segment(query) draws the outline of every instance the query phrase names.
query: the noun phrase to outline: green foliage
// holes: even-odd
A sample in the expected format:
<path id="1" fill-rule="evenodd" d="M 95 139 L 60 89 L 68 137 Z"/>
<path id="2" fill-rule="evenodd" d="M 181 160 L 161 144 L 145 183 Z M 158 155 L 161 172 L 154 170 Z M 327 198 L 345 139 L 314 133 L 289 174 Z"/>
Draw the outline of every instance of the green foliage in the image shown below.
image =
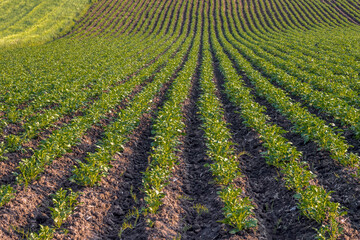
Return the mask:
<path id="1" fill-rule="evenodd" d="M 143 191 L 146 193 L 144 198 L 146 205 L 145 213 L 150 213 L 155 214 L 162 204 L 162 200 L 165 195 L 163 191 L 168 182 L 177 159 L 176 153 L 180 144 L 180 137 L 184 135 L 183 104 L 189 93 L 191 85 L 191 80 L 196 68 L 197 58 L 197 54 L 200 44 L 200 34 L 201 24 L 195 25 L 196 21 L 193 21 L 190 27 L 193 34 L 192 38 L 188 37 L 184 43 L 184 47 L 180 50 L 179 55 L 184 56 L 189 50 L 189 58 L 175 79 L 169 91 L 168 99 L 164 104 L 162 108 L 158 113 L 152 131 L 154 135 L 152 146 L 152 152 L 150 158 L 150 164 L 144 174 L 143 183 Z M 183 58 L 171 58 L 168 63 L 172 70 L 166 72 L 173 72 L 180 68 L 182 64 Z M 168 80 L 169 76 L 163 76 Z M 194 31 L 195 27 L 197 34 Z"/>
<path id="2" fill-rule="evenodd" d="M 224 188 L 220 191 L 219 195 L 224 203 L 225 207 L 223 208 L 225 219 L 220 222 L 227 224 L 232 226 L 236 228 L 230 232 L 235 233 L 244 229 L 255 227 L 257 225 L 257 221 L 254 217 L 252 219 L 254 207 L 248 197 L 240 198 L 239 197 L 241 194 L 241 189 L 237 189 L 232 186 Z"/>
<path id="3" fill-rule="evenodd" d="M 133 208 L 126 214 L 125 219 L 123 222 L 121 227 L 118 233 L 118 236 L 121 240 L 121 237 L 124 231 L 128 229 L 134 229 L 136 226 L 140 217 L 140 212 L 138 208 Z"/>
<path id="4" fill-rule="evenodd" d="M 19 2 L 8 1 L 0 5 L 0 10 L 3 14 L 2 18 L 2 23 L 0 27 L 0 46 L 5 46 L 15 44 L 43 43 L 53 39 L 62 34 L 72 26 L 78 15 L 86 10 L 92 2 L 88 0 L 56 1 L 42 0 L 38 1 L 22 0 Z"/>
<path id="5" fill-rule="evenodd" d="M 93 187 L 95 185 L 99 183 L 102 178 L 102 177 L 106 176 L 108 171 L 111 167 L 108 163 L 106 163 L 110 161 L 105 161 L 101 159 L 97 159 L 99 160 L 95 162 L 93 161 L 86 163 L 79 161 L 78 162 L 79 165 L 74 167 L 73 171 L 72 172 L 73 174 L 69 181 L 75 182 L 80 185 Z M 96 155 L 99 156 L 99 154 Z"/>
<path id="6" fill-rule="evenodd" d="M 289 189 L 293 189 L 297 192 L 301 192 L 302 191 L 307 187 L 308 187 L 311 181 L 312 180 L 316 177 L 312 172 L 307 169 L 310 167 L 306 164 L 307 163 L 294 161 L 289 164 L 285 165 L 284 166 L 281 170 L 281 171 L 284 175 L 283 179 L 285 183 L 285 186 Z"/>
<path id="7" fill-rule="evenodd" d="M 164 103 L 157 112 L 152 127 L 153 140 L 148 167 L 144 173 L 143 184 L 145 206 L 144 213 L 156 213 L 160 207 L 178 156 L 185 125 L 184 104 L 189 97 L 193 76 L 200 77 L 200 96 L 198 104 L 207 156 L 211 162 L 207 165 L 220 189 L 219 194 L 224 204 L 224 223 L 234 227 L 233 233 L 256 225 L 251 200 L 233 184 L 242 175 L 238 160 L 241 154 L 236 153 L 232 137 L 227 125 L 218 92 L 224 90 L 233 105 L 238 107 L 239 115 L 246 126 L 254 130 L 266 151 L 261 153 L 267 163 L 279 169 L 286 187 L 294 192 L 301 213 L 323 225 L 318 231 L 318 239 L 335 239 L 340 237 L 344 212 L 338 203 L 331 201 L 330 193 L 319 186 L 307 163 L 302 161 L 302 154 L 286 138 L 288 132 L 277 125 L 275 120 L 266 115 L 266 109 L 253 95 L 264 99 L 291 124 L 290 131 L 300 135 L 305 143 L 314 142 L 320 150 L 328 151 L 333 159 L 345 167 L 360 172 L 359 156 L 349 151 L 352 147 L 346 141 L 343 131 L 349 131 L 360 137 L 360 113 L 358 109 L 360 99 L 358 27 L 348 23 L 349 19 L 360 21 L 360 15 L 351 1 L 339 0 L 329 4 L 322 1 L 285 1 L 280 8 L 268 1 L 158 1 L 156 7 L 132 1 L 113 1 L 111 7 L 102 12 L 86 15 L 74 29 L 70 39 L 58 40 L 45 45 L 28 48 L 2 48 L 0 63 L 0 128 L 4 133 L 0 147 L 0 157 L 3 161 L 7 153 L 19 150 L 31 140 L 50 129 L 50 134 L 33 151 L 31 157 L 21 159 L 15 173 L 18 184 L 27 186 L 39 177 L 54 160 L 69 152 L 79 143 L 86 132 L 111 113 L 114 121 L 106 125 L 95 152 L 89 154 L 73 168 L 70 180 L 84 186 L 95 186 L 108 174 L 114 156 L 122 152 L 130 134 L 138 127 L 142 118 L 154 110 L 154 101 L 165 84 L 172 81 Z M 16 43 L 40 43 L 65 33 L 86 8 L 97 0 L 54 1 L 44 0 L 35 1 L 19 0 L 15 5 L 13 0 L 0 2 L 0 46 Z M 56 228 L 60 228 L 75 206 L 76 194 L 61 189 L 54 197 L 54 205 L 51 209 Z M 14 197 L 14 188 L 4 184 L 0 189 L 0 207 Z M 51 239 L 55 229 L 41 226 L 40 232 L 30 235 L 35 239 Z M 225 83 L 219 88 L 214 83 L 214 65 L 219 69 Z M 133 228 L 140 216 L 137 211 L 134 224 L 125 220 L 119 235 L 127 228 Z M 6 128 L 13 125 L 21 126 L 21 134 L 9 134 Z M 92 10 L 101 12 L 106 5 L 98 4 Z M 318 109 L 320 116 L 310 113 L 308 107 Z M 205 211 L 202 205 L 194 205 L 197 212 Z M 138 202 L 131 188 L 130 195 Z M 72 120 L 63 122 L 70 115 Z M 151 227 L 154 223 L 146 219 Z M 339 15 L 337 8 L 344 13 Z"/>
<path id="8" fill-rule="evenodd" d="M 210 212 L 209 211 L 209 209 L 205 206 L 199 203 L 195 204 L 193 207 L 196 211 L 198 215 L 202 215 L 202 214 Z"/>
<path id="9" fill-rule="evenodd" d="M 6 136 L 6 147 L 7 151 L 12 152 L 20 149 L 21 147 L 22 141 L 21 143 L 21 138 L 19 136 L 15 135 L 10 135 Z"/>
<path id="10" fill-rule="evenodd" d="M 339 203 L 331 202 L 330 197 L 331 192 L 327 192 L 324 188 L 314 185 L 310 185 L 309 187 L 298 192 L 294 197 L 299 200 L 298 206 L 304 215 L 320 223 L 325 220 L 328 216 L 328 214 L 334 214 L 340 216 L 342 211 Z"/>
<path id="11" fill-rule="evenodd" d="M 40 231 L 37 233 L 30 233 L 27 239 L 32 240 L 52 240 L 54 236 L 55 230 L 54 228 L 49 228 L 51 227 L 47 226 L 40 225 Z"/>
<path id="12" fill-rule="evenodd" d="M 9 152 L 8 151 L 5 146 L 5 144 L 6 143 L 2 142 L 0 144 L 0 161 L 3 160 L 8 160 L 6 159 L 8 158 L 3 155 Z"/>
<path id="13" fill-rule="evenodd" d="M 4 206 L 7 203 L 12 199 L 15 198 L 15 190 L 9 185 L 2 185 L 0 188 L 0 207 Z"/>
<path id="14" fill-rule="evenodd" d="M 245 152 L 235 155 L 234 144 L 231 140 L 231 134 L 224 119 L 224 113 L 220 101 L 216 95 L 216 86 L 212 80 L 214 77 L 214 70 L 211 61 L 210 45 L 208 41 L 203 41 L 203 58 L 202 60 L 200 85 L 202 93 L 199 100 L 199 113 L 201 114 L 202 126 L 204 133 L 207 150 L 207 154 L 213 163 L 204 165 L 209 167 L 217 183 L 222 185 L 222 189 L 218 193 L 224 205 L 223 212 L 225 218 L 222 222 L 233 227 L 231 233 L 235 233 L 244 229 L 249 228 L 256 227 L 257 221 L 253 216 L 253 205 L 248 197 L 241 197 L 242 191 L 233 184 L 236 179 L 241 176 L 239 169 L 239 165 L 238 160 Z M 203 36 L 208 36 L 208 25 L 206 22 L 203 31 Z M 202 206 L 196 206 L 199 215 L 203 210 Z M 207 18 L 207 13 L 204 17 Z"/>
<path id="15" fill-rule="evenodd" d="M 75 207 L 79 205 L 77 199 L 80 194 L 75 192 L 73 192 L 70 188 L 70 191 L 64 190 L 62 188 L 56 192 L 53 196 L 53 206 L 55 207 L 50 207 L 51 214 L 56 228 L 60 228 L 63 223 L 73 212 L 75 208 Z"/>

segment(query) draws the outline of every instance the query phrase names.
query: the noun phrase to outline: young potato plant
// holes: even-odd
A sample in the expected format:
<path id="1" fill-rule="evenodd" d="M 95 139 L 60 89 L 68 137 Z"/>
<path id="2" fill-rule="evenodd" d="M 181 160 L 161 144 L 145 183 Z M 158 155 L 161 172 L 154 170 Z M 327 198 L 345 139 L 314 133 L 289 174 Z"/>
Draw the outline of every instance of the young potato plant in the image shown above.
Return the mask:
<path id="1" fill-rule="evenodd" d="M 223 209 L 225 219 L 220 222 L 222 222 L 229 225 L 235 228 L 229 233 L 236 233 L 245 229 L 252 228 L 257 226 L 257 220 L 253 217 L 254 213 L 253 212 L 254 206 L 248 197 L 239 198 L 242 192 L 242 189 L 237 189 L 232 185 L 224 188 L 218 193 L 225 206 Z"/>
<path id="2" fill-rule="evenodd" d="M 11 134 L 11 135 L 6 136 L 6 150 L 10 152 L 13 152 L 19 150 L 21 147 L 21 138 L 19 136 Z"/>
<path id="3" fill-rule="evenodd" d="M 102 178 L 106 176 L 108 171 L 112 166 L 108 164 L 109 160 L 107 159 L 111 159 L 111 157 L 108 153 L 106 157 L 103 153 L 100 157 L 99 155 L 101 154 L 96 154 L 97 160 L 98 161 L 93 161 L 89 162 L 89 161 L 85 163 L 79 160 L 76 162 L 78 162 L 78 166 L 74 166 L 72 173 L 73 174 L 70 179 L 71 182 L 75 182 L 80 185 L 93 187 L 94 186 L 100 182 Z M 92 154 L 88 156 L 90 157 L 94 156 Z"/>
<path id="4" fill-rule="evenodd" d="M 4 206 L 7 203 L 12 199 L 15 198 L 15 190 L 9 185 L 2 185 L 0 188 L 0 207 Z"/>
<path id="5" fill-rule="evenodd" d="M 54 237 L 55 229 L 48 226 L 46 226 L 40 225 L 40 229 L 38 233 L 30 233 L 28 237 L 26 238 L 29 240 L 52 240 Z"/>
<path id="6" fill-rule="evenodd" d="M 296 192 L 300 192 L 302 191 L 307 187 L 308 187 L 310 182 L 314 179 L 315 179 L 316 175 L 309 171 L 309 166 L 304 162 L 300 162 L 295 160 L 287 164 L 283 165 L 281 171 L 284 175 L 283 179 L 285 183 L 285 185 L 289 190 L 293 188 Z"/>
<path id="7" fill-rule="evenodd" d="M 301 209 L 304 215 L 308 217 L 313 219 L 319 223 L 320 223 L 325 219 L 327 215 L 328 205 L 333 204 L 330 200 L 330 196 L 331 192 L 327 192 L 322 188 L 317 186 L 311 185 L 306 188 L 302 190 L 298 193 L 295 196 L 296 199 L 301 200 L 298 204 L 299 209 Z"/>
<path id="8" fill-rule="evenodd" d="M 69 191 L 61 189 L 56 192 L 53 196 L 53 207 L 48 208 L 50 209 L 53 221 L 56 228 L 60 228 L 64 221 L 72 214 L 74 210 L 79 204 L 77 200 L 80 194 L 72 191 L 71 188 Z"/>
<path id="9" fill-rule="evenodd" d="M 2 142 L 0 144 L 0 161 L 3 161 L 9 159 L 3 155 L 9 152 L 8 151 L 5 146 L 5 144 L 6 143 Z"/>

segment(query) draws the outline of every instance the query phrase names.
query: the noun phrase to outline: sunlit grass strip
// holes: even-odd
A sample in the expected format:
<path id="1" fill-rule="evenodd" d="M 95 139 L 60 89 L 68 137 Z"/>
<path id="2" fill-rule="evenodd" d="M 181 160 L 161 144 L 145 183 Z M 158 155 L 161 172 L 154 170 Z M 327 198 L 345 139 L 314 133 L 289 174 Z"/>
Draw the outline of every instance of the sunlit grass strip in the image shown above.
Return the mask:
<path id="1" fill-rule="evenodd" d="M 12 14 L 6 18 L 6 20 L 3 26 L 6 26 L 0 32 L 0 47 L 16 44 L 43 43 L 59 36 L 71 28 L 77 18 L 86 11 L 93 1 L 86 0 L 70 0 L 58 1 L 42 0 L 41 3 L 29 9 L 26 14 L 19 14 L 23 17 L 15 21 L 11 21 L 12 18 L 17 18 L 19 12 L 22 12 L 23 5 L 16 5 L 17 1 L 12 1 L 12 4 L 8 7 L 12 8 Z M 30 0 L 25 1 L 25 5 L 32 5 Z"/>

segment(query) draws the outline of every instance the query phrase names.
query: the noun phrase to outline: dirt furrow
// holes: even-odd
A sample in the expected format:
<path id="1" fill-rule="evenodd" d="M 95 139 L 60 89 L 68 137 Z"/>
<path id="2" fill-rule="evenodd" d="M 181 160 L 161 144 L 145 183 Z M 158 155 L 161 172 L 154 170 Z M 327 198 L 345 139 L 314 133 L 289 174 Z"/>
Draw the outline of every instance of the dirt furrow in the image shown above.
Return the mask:
<path id="1" fill-rule="evenodd" d="M 253 199 L 257 206 L 256 213 L 259 223 L 260 238 L 265 239 L 303 239 L 312 238 L 315 233 L 313 228 L 320 226 L 315 222 L 310 220 L 302 216 L 296 206 L 296 202 L 293 196 L 295 193 L 286 189 L 281 179 L 277 169 L 266 164 L 266 160 L 261 157 L 261 152 L 265 151 L 255 132 L 245 126 L 241 120 L 241 115 L 238 114 L 239 109 L 232 105 L 227 97 L 224 93 L 223 78 L 215 61 L 216 76 L 221 95 L 221 100 L 225 110 L 226 119 L 230 124 L 230 128 L 233 134 L 235 142 L 239 152 L 244 151 L 248 153 L 243 159 L 241 168 L 247 183 L 246 190 L 249 196 Z M 239 69 L 237 70 L 249 87 L 253 87 Z"/>
<path id="2" fill-rule="evenodd" d="M 85 234 L 92 239 L 117 239 L 122 224 L 127 217 L 132 211 L 139 210 L 140 199 L 142 199 L 143 194 L 140 190 L 142 185 L 142 172 L 146 171 L 148 154 L 151 148 L 151 122 L 156 114 L 156 109 L 162 106 L 167 91 L 172 80 L 163 86 L 159 94 L 154 98 L 152 108 L 151 114 L 145 114 L 142 118 L 139 127 L 130 135 L 130 140 L 125 146 L 123 152 L 116 155 L 112 163 L 112 167 L 107 177 L 102 180 L 98 187 L 90 188 L 85 188 L 80 199 L 83 203 L 76 214 L 69 219 L 69 239 L 74 239 Z M 140 233 L 144 231 L 138 231 L 140 239 Z M 123 236 L 126 238 L 126 232 Z"/>
<path id="3" fill-rule="evenodd" d="M 100 30 L 100 31 L 105 29 L 103 26 L 107 20 L 111 17 L 113 12 L 117 12 L 120 11 L 119 6 L 121 2 L 116 0 L 109 4 L 109 5 L 96 20 L 96 21 L 93 25 L 92 30 L 91 28 L 89 32 L 88 30 L 88 35 L 90 35 L 94 33 L 96 33 Z M 96 35 L 98 34 L 94 34 Z"/>
<path id="4" fill-rule="evenodd" d="M 253 199 L 257 206 L 256 215 L 259 222 L 259 239 L 310 239 L 315 234 L 314 227 L 318 227 L 317 223 L 304 218 L 296 208 L 296 202 L 293 196 L 294 192 L 287 190 L 284 185 L 277 170 L 273 167 L 266 164 L 266 160 L 261 157 L 261 153 L 265 151 L 255 132 L 245 127 L 241 120 L 241 116 L 237 113 L 238 109 L 230 103 L 224 92 L 223 85 L 219 71 L 217 75 L 218 79 L 219 89 L 221 89 L 221 99 L 225 107 L 226 120 L 231 124 L 230 126 L 238 152 L 246 151 L 247 154 L 242 158 L 241 165 L 242 172 L 245 176 L 246 184 L 246 190 L 249 196 Z"/>
<path id="5" fill-rule="evenodd" d="M 101 138 L 104 127 L 116 119 L 116 113 L 117 113 L 126 106 L 133 96 L 141 90 L 148 82 L 152 81 L 151 77 L 147 82 L 137 87 L 126 99 L 113 109 L 113 111 L 105 116 L 101 121 L 86 132 L 82 138 L 80 143 L 72 148 L 72 151 L 59 158 L 54 160 L 52 164 L 47 168 L 43 174 L 26 189 L 22 186 L 15 186 L 18 191 L 16 198 L 9 203 L 4 207 L 0 209 L 0 213 L 3 217 L 0 221 L 0 225 L 7 226 L 12 226 L 16 230 L 25 229 L 25 232 L 29 230 L 34 231 L 38 226 L 34 227 L 34 223 L 50 223 L 42 219 L 46 218 L 41 216 L 39 221 L 37 220 L 39 215 L 43 215 L 42 210 L 46 209 L 49 205 L 49 195 L 62 187 L 64 188 L 71 187 L 75 190 L 82 189 L 70 183 L 68 179 L 71 174 L 72 166 L 76 165 L 76 160 L 82 160 L 86 157 L 88 153 L 95 150 L 97 142 Z M 10 229 L 0 233 L 1 239 L 16 239 L 17 237 L 16 231 Z M 34 217 L 36 221 L 34 222 Z"/>
<path id="6" fill-rule="evenodd" d="M 89 16 L 83 24 L 83 26 L 79 28 L 80 30 L 79 35 L 76 37 L 81 38 L 82 38 L 87 35 L 89 31 L 93 28 L 93 26 L 99 18 L 99 17 L 108 7 L 111 2 L 115 1 L 117 0 L 107 0 L 101 4 L 97 5 L 100 6 L 94 12 L 90 12 Z"/>
<path id="7" fill-rule="evenodd" d="M 129 36 L 134 29 L 137 24 L 138 24 L 139 20 L 140 19 L 142 18 L 146 11 L 146 7 L 147 9 L 150 4 L 151 6 L 151 2 L 148 0 L 144 0 L 141 4 L 140 8 L 139 8 L 138 12 L 135 13 L 131 20 L 128 24 L 126 28 L 127 29 L 131 28 L 128 31 Z M 135 15 L 139 13 L 139 11 L 141 11 L 137 19 L 135 19 Z M 143 7 L 146 6 L 145 8 Z"/>
<path id="8" fill-rule="evenodd" d="M 358 21 L 347 14 L 343 9 L 336 5 L 336 3 L 328 0 L 324 0 L 325 2 L 326 3 L 330 5 L 332 7 L 340 13 L 338 14 L 340 14 L 346 18 L 351 22 L 357 25 L 360 25 L 360 23 Z"/>

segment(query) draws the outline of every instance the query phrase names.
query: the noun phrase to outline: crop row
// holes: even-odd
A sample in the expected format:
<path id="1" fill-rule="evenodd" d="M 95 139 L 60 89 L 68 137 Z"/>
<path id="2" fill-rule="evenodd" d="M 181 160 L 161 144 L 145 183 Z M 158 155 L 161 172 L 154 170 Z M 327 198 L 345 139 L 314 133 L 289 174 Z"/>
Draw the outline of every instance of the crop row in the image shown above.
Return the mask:
<path id="1" fill-rule="evenodd" d="M 242 230 L 256 226 L 257 222 L 252 211 L 254 207 L 250 200 L 235 183 L 236 179 L 242 176 L 239 167 L 239 155 L 235 155 L 234 144 L 231 140 L 231 134 L 224 119 L 224 112 L 220 102 L 216 95 L 216 87 L 213 81 L 214 77 L 214 69 L 212 63 L 212 57 L 210 49 L 209 34 L 209 22 L 205 19 L 203 31 L 202 52 L 202 64 L 200 74 L 200 86 L 202 93 L 198 103 L 204 132 L 207 149 L 207 155 L 214 162 L 208 165 L 217 183 L 221 185 L 221 189 L 218 194 L 224 204 L 223 211 L 224 219 L 221 221 L 235 228 L 230 232 L 235 233 Z M 207 11 L 210 5 L 206 4 L 204 18 L 208 19 Z"/>
<path id="2" fill-rule="evenodd" d="M 225 78 L 225 90 L 230 99 L 235 105 L 240 107 L 240 112 L 245 124 L 254 129 L 259 133 L 264 146 L 267 150 L 264 155 L 268 164 L 274 165 L 282 171 L 284 180 L 288 188 L 297 192 L 296 198 L 298 199 L 298 207 L 304 215 L 319 222 L 328 223 L 318 230 L 319 236 L 325 237 L 326 233 L 335 238 L 341 233 L 339 218 L 344 214 L 339 204 L 330 201 L 330 196 L 323 187 L 312 184 L 314 176 L 308 169 L 307 164 L 300 161 L 301 153 L 296 150 L 288 140 L 283 137 L 285 131 L 276 125 L 269 123 L 269 117 L 264 114 L 265 108 L 254 101 L 251 93 L 251 89 L 247 88 L 242 78 L 232 66 L 233 64 L 224 51 L 222 46 L 219 41 L 220 38 L 222 43 L 225 41 L 223 37 L 217 37 L 215 33 L 215 23 L 213 19 L 211 22 L 211 42 L 215 57 L 219 63 L 221 72 Z M 217 12 L 212 4 L 212 12 Z M 249 77 L 253 75 L 247 73 Z M 246 66 L 241 67 L 246 68 Z"/>
<path id="3" fill-rule="evenodd" d="M 23 125 L 24 132 L 21 136 L 11 135 L 7 136 L 7 142 L 3 150 L 3 154 L 9 151 L 18 150 L 21 144 L 36 136 L 39 131 L 45 129 L 60 118 L 65 114 L 71 115 L 76 110 L 80 108 L 88 108 L 91 104 L 91 99 L 101 96 L 102 92 L 109 89 L 115 84 L 119 84 L 119 79 L 125 79 L 138 71 L 138 68 L 145 67 L 150 62 L 155 59 L 157 55 L 162 54 L 173 44 L 174 38 L 167 38 L 164 42 L 159 45 L 153 45 L 142 52 L 140 57 L 126 64 L 126 60 L 131 58 L 138 50 L 128 51 L 128 53 L 124 53 L 119 61 L 125 65 L 124 67 L 119 66 L 121 72 L 117 75 L 102 74 L 99 78 L 104 79 L 100 82 L 97 77 L 97 82 L 91 83 L 91 87 L 86 88 L 84 91 L 79 91 L 80 88 L 90 84 L 87 82 L 81 83 L 81 80 L 79 85 L 72 85 L 65 89 L 64 94 L 59 93 L 59 88 L 55 88 L 52 90 L 58 94 L 47 94 L 48 98 L 45 97 L 41 98 L 37 101 L 33 100 L 28 108 L 11 111 L 11 110 L 5 111 L 8 117 L 13 116 L 12 122 L 18 122 L 19 118 L 23 119 L 28 117 L 27 121 Z M 60 107 L 55 107 L 43 110 L 40 114 L 35 115 L 36 109 L 40 109 L 55 102 Z"/>
<path id="4" fill-rule="evenodd" d="M 322 148 L 330 152 L 333 158 L 345 166 L 358 168 L 359 157 L 353 153 L 348 153 L 349 146 L 342 135 L 336 132 L 321 119 L 314 115 L 309 113 L 307 109 L 301 106 L 300 103 L 293 102 L 282 89 L 277 88 L 271 84 L 269 80 L 262 75 L 263 72 L 265 76 L 270 76 L 270 79 L 293 91 L 302 91 L 300 94 L 307 96 L 311 104 L 319 107 L 323 110 L 330 110 L 337 113 L 336 117 L 340 118 L 341 111 L 346 113 L 350 119 L 351 114 L 356 116 L 351 118 L 353 128 L 356 133 L 358 123 L 356 115 L 359 112 L 355 109 L 350 107 L 346 108 L 342 108 L 337 112 L 331 109 L 337 109 L 341 104 L 341 100 L 334 98 L 326 98 L 326 94 L 322 92 L 316 92 L 305 88 L 304 84 L 283 74 L 276 74 L 279 70 L 265 61 L 260 61 L 255 54 L 245 46 L 237 42 L 231 35 L 226 21 L 220 22 L 220 13 L 218 10 L 217 15 L 217 31 L 220 36 L 221 42 L 226 50 L 246 75 L 254 86 L 259 95 L 263 97 L 294 124 L 294 131 L 301 134 L 305 142 L 311 140 L 315 142 Z M 263 71 L 259 72 L 252 67 L 255 67 Z M 342 115 L 342 121 L 346 121 Z M 220 24 L 223 24 L 223 31 Z"/>
<path id="5" fill-rule="evenodd" d="M 39 146 L 39 149 L 35 151 L 32 157 L 28 159 L 23 159 L 19 164 L 19 171 L 17 179 L 18 183 L 28 185 L 33 180 L 56 158 L 62 155 L 71 149 L 72 146 L 79 142 L 80 138 L 86 130 L 102 118 L 115 106 L 131 93 L 134 88 L 148 79 L 173 55 L 174 51 L 169 51 L 163 55 L 153 64 L 148 67 L 143 69 L 134 76 L 122 84 L 116 85 L 107 92 L 101 96 L 99 100 L 94 102 L 89 108 L 85 110 L 82 116 L 76 117 L 67 125 L 57 130 L 55 130 L 47 140 Z M 172 46 L 176 49 L 186 39 L 186 33 L 183 33 L 181 40 L 176 44 Z M 164 46 L 158 50 L 161 52 L 165 50 L 168 46 Z M 155 85 L 160 83 L 155 81 Z M 157 55 L 156 51 L 152 54 Z M 165 67 L 165 72 L 168 71 Z M 178 30 L 180 34 L 180 27 Z M 6 191 L 9 193 L 12 191 Z"/>
<path id="6" fill-rule="evenodd" d="M 262 216 L 253 201 L 253 192 L 242 186 L 242 160 L 225 117 L 222 101 L 227 99 L 236 109 L 236 114 L 248 128 L 256 132 L 262 146 L 266 151 L 262 153 L 264 162 L 277 169 L 283 185 L 293 193 L 297 204 L 296 211 L 322 225 L 316 230 L 319 239 L 336 239 L 341 236 L 346 214 L 340 203 L 333 201 L 330 192 L 318 183 L 317 177 L 311 170 L 318 168 L 305 161 L 302 154 L 285 136 L 291 135 L 266 113 L 274 110 L 290 125 L 287 129 L 305 142 L 313 142 L 319 150 L 329 153 L 330 158 L 355 174 L 347 177 L 356 181 L 360 173 L 358 146 L 352 148 L 345 138 L 360 137 L 359 86 L 359 37 L 357 24 L 359 3 L 343 0 L 334 2 L 305 0 L 246 0 L 228 1 L 224 0 L 190 1 L 160 0 L 100 0 L 95 3 L 69 34 L 60 39 L 42 46 L 14 49 L 1 49 L 0 72 L 0 156 L 5 166 L 15 164 L 16 181 L 0 185 L 0 207 L 7 208 L 6 203 L 19 196 L 29 186 L 42 183 L 34 183 L 58 159 L 71 151 L 94 126 L 101 124 L 101 134 L 93 152 L 85 152 L 82 159 L 73 163 L 69 181 L 85 187 L 75 192 L 58 191 L 54 196 L 53 207 L 49 209 L 55 226 L 40 226 L 40 231 L 29 233 L 29 239 L 51 239 L 74 210 L 77 197 L 84 191 L 96 191 L 95 185 L 101 188 L 102 179 L 111 173 L 112 164 L 149 113 L 154 117 L 151 124 L 152 136 L 147 168 L 143 173 L 141 192 L 143 200 L 135 203 L 144 205 L 137 213 L 144 213 L 144 219 L 150 227 L 159 224 L 149 224 L 164 204 L 164 198 L 171 190 L 168 186 L 181 156 L 186 125 L 186 103 L 194 87 L 199 86 L 198 114 L 202 129 L 206 156 L 211 161 L 207 166 L 219 190 L 218 195 L 222 209 L 222 222 L 233 227 L 232 233 L 255 227 Z M 13 158 L 20 155 L 19 163 L 12 164 Z"/>
<path id="7" fill-rule="evenodd" d="M 144 174 L 143 184 L 145 195 L 144 199 L 146 204 L 145 212 L 154 214 L 162 204 L 162 198 L 165 196 L 163 191 L 169 180 L 173 168 L 177 160 L 176 153 L 180 143 L 180 138 L 183 134 L 184 125 L 182 107 L 183 103 L 188 96 L 192 83 L 191 79 L 194 75 L 197 64 L 197 57 L 200 46 L 201 26 L 201 17 L 197 16 L 198 9 L 192 12 L 192 22 L 190 32 L 194 34 L 194 38 L 191 43 L 191 49 L 187 60 L 183 68 L 175 79 L 167 96 L 167 100 L 157 114 L 157 117 L 151 131 L 155 134 L 153 140 L 149 166 Z"/>
<path id="8" fill-rule="evenodd" d="M 154 80 L 144 88 L 142 92 L 136 95 L 132 100 L 128 107 L 120 111 L 118 118 L 110 125 L 106 126 L 103 139 L 98 147 L 96 152 L 89 155 L 86 159 L 86 163 L 79 162 L 79 166 L 74 168 L 71 180 L 76 182 L 80 185 L 89 186 L 93 186 L 101 181 L 101 177 L 106 175 L 108 170 L 111 166 L 110 163 L 115 153 L 122 152 L 124 144 L 130 139 L 128 137 L 140 123 L 141 119 L 141 116 L 150 111 L 153 100 L 156 95 L 161 89 L 162 86 L 167 83 L 178 68 L 182 61 L 189 45 L 190 37 L 185 41 L 186 34 L 184 34 L 177 43 L 172 45 L 172 49 L 174 49 L 176 54 L 172 57 L 173 51 L 163 55 L 160 60 L 161 63 L 168 59 L 169 59 L 164 68 L 154 74 L 153 78 Z"/>

